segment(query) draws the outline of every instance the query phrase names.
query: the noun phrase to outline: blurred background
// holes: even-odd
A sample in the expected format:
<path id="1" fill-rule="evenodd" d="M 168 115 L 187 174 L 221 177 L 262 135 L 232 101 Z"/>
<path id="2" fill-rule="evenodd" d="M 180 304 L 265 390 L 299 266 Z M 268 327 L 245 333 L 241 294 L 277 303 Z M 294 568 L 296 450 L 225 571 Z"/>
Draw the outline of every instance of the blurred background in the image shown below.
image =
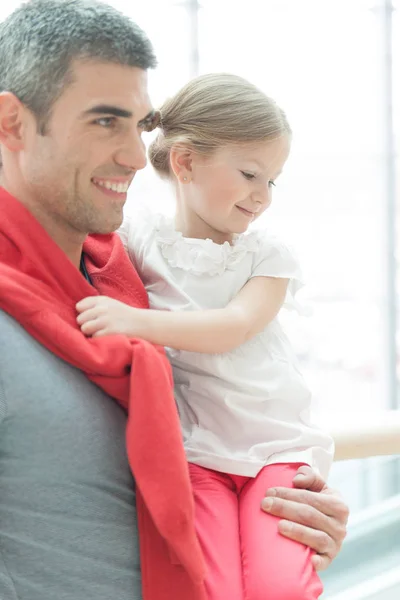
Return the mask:
<path id="1" fill-rule="evenodd" d="M 107 0 L 112 5 L 133 18 L 147 33 L 155 46 L 160 65 L 150 78 L 151 99 L 156 107 L 192 77 L 204 72 L 229 71 L 246 77 L 279 102 L 287 114 L 294 133 L 292 153 L 283 175 L 278 179 L 272 206 L 264 220 L 297 249 L 308 283 L 303 300 L 313 309 L 311 318 L 291 318 L 287 324 L 314 395 L 316 416 L 322 424 L 357 422 L 361 415 L 400 408 L 398 347 L 400 339 L 399 297 L 400 285 L 397 244 L 399 194 L 396 181 L 399 170 L 398 146 L 400 130 L 400 0 Z M 326 585 L 325 599 L 340 600 L 397 600 L 400 596 L 400 461 L 396 456 L 335 463 L 329 483 L 340 490 L 351 508 L 349 535 L 340 557 L 323 577 Z M 149 168 L 137 175 L 126 210 L 134 212 L 137 200 L 158 210 L 172 211 L 170 191 Z M 0 1 L 0 20 L 21 3 L 17 0 Z"/>

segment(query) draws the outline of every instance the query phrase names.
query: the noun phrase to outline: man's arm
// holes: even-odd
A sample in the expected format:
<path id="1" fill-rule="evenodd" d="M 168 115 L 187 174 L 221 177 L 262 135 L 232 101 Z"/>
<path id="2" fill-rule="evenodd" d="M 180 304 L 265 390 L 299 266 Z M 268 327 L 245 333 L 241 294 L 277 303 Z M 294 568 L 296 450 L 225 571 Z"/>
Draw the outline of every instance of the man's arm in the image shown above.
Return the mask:
<path id="1" fill-rule="evenodd" d="M 315 550 L 316 555 L 311 559 L 316 570 L 323 570 L 327 568 L 339 552 L 346 535 L 346 529 L 349 513 L 348 507 L 337 492 L 328 487 L 321 477 L 309 467 L 301 466 L 292 482 L 296 489 L 283 488 L 279 487 L 268 490 L 261 504 L 263 510 L 282 519 L 279 524 L 280 533 L 284 536 L 304 544 Z"/>

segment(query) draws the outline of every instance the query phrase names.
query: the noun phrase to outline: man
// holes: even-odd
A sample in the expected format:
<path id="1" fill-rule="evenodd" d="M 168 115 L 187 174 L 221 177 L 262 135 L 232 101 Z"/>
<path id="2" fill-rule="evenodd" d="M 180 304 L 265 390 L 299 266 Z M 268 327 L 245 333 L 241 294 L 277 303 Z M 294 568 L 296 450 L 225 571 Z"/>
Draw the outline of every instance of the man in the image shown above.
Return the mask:
<path id="1" fill-rule="evenodd" d="M 21 311 L 15 316 L 10 292 L 1 305 L 8 308 L 0 313 L 0 599 L 4 600 L 138 600 L 142 598 L 135 502 L 135 488 L 125 448 L 126 413 L 104 390 L 90 381 L 85 370 L 49 351 L 50 344 L 30 334 L 30 324 Z M 137 171 L 147 164 L 141 132 L 153 128 L 156 117 L 147 94 L 147 70 L 156 66 L 152 48 L 142 30 L 110 7 L 88 0 L 32 0 L 15 11 L 0 27 L 0 142 L 1 146 L 0 197 L 2 215 L 7 202 L 16 199 L 65 255 L 78 278 L 88 278 L 82 251 L 88 233 L 107 234 L 121 226 L 127 189 Z M 338 552 L 344 537 L 348 508 L 311 470 L 303 467 L 292 490 L 268 490 L 262 508 L 283 519 L 280 532 L 315 549 L 315 568 L 326 568 Z M 28 285 L 42 284 L 47 268 L 47 258 L 32 267 L 29 252 L 15 257 Z M 0 267 L 9 238 L 0 222 Z M 15 233 L 26 241 L 34 234 L 28 227 Z M 50 274 L 56 283 L 57 269 L 48 256 Z"/>

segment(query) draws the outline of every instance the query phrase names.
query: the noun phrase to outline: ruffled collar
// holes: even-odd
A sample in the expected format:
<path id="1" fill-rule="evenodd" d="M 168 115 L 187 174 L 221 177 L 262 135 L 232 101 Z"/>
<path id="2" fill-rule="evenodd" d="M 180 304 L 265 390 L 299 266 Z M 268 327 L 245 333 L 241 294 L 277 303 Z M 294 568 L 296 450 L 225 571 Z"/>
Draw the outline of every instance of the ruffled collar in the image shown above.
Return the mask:
<path id="1" fill-rule="evenodd" d="M 249 233 L 235 236 L 232 245 L 228 242 L 218 244 L 209 239 L 185 238 L 181 232 L 176 231 L 173 220 L 162 215 L 158 215 L 156 225 L 156 240 L 160 247 L 163 256 L 171 267 L 178 268 L 198 275 L 207 274 L 212 276 L 221 275 L 226 269 L 234 269 L 247 253 L 255 253 L 259 247 L 257 232 Z"/>

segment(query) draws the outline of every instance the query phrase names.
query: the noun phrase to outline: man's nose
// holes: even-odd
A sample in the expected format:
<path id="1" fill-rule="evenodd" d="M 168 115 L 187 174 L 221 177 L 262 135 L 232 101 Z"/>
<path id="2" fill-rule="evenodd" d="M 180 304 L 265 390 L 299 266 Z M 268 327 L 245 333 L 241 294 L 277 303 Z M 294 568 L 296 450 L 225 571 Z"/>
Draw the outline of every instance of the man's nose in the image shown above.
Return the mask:
<path id="1" fill-rule="evenodd" d="M 134 171 L 142 169 L 146 166 L 147 162 L 146 148 L 139 132 L 135 131 L 129 137 L 121 148 L 116 153 L 115 159 L 118 164 L 124 167 Z"/>

